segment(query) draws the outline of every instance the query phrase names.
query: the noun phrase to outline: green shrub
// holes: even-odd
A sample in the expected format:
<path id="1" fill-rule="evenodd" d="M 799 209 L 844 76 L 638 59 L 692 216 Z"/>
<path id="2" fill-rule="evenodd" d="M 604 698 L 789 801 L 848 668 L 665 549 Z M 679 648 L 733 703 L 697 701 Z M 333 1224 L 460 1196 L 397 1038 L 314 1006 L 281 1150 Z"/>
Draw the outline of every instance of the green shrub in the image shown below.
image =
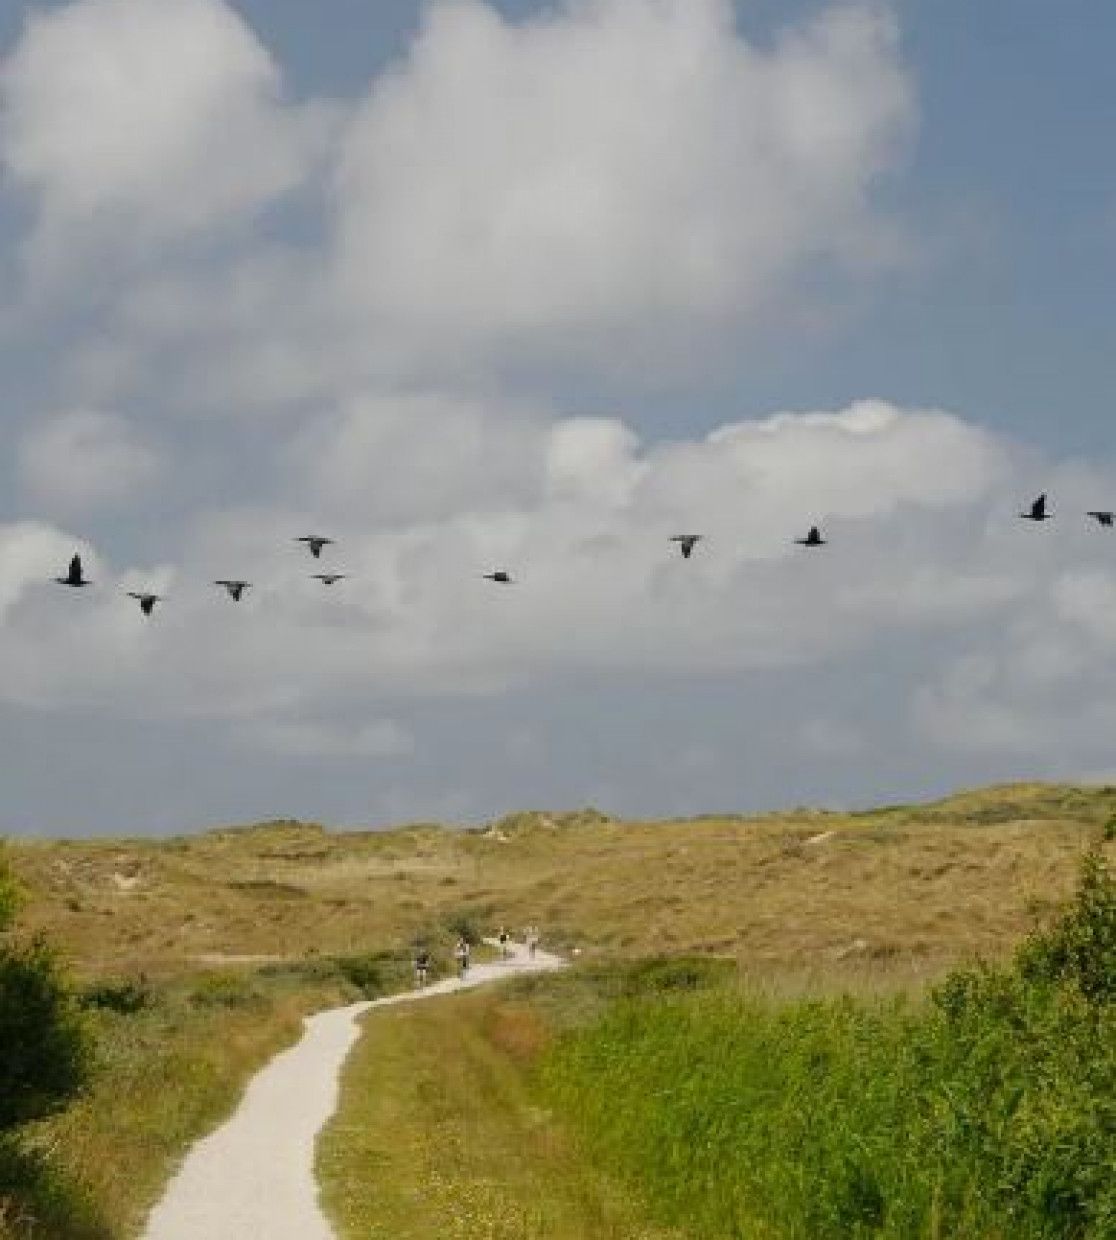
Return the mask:
<path id="1" fill-rule="evenodd" d="M 1050 932 L 1032 937 L 1020 951 L 1018 961 L 1021 974 L 1028 980 L 1075 984 L 1091 1002 L 1112 1002 L 1116 997 L 1116 879 L 1109 873 L 1101 855 L 1095 852 L 1085 857 L 1079 888 L 1072 908 Z"/>
<path id="2" fill-rule="evenodd" d="M 377 998 L 398 986 L 409 970 L 409 959 L 399 953 L 390 951 L 373 952 L 333 957 L 333 963 L 347 982 L 354 987 L 367 999 Z"/>
<path id="3" fill-rule="evenodd" d="M 85 1033 L 53 952 L 43 943 L 38 940 L 28 945 L 8 945 L 0 948 L 0 1131 L 39 1118 L 57 1109 L 76 1093 L 85 1079 L 87 1056 Z"/>
<path id="4" fill-rule="evenodd" d="M 73 1096 L 84 1082 L 88 1064 L 86 1035 L 55 954 L 39 939 L 27 944 L 0 938 L 0 1132 L 51 1113 Z M 8 933 L 19 902 L 16 884 L 0 855 L 0 936 Z"/>
<path id="5" fill-rule="evenodd" d="M 143 978 L 118 981 L 105 980 L 86 987 L 79 993 L 78 1000 L 82 1007 L 113 1011 L 122 1015 L 132 1015 L 146 1008 L 152 1001 L 152 991 Z"/>
<path id="6" fill-rule="evenodd" d="M 637 1186 L 660 1219 L 698 1240 L 759 1236 L 826 1240 L 850 1237 L 982 1237 L 1072 1240 L 1116 1236 L 1116 1188 L 1112 1152 L 1116 1121 L 1116 1012 L 1111 1001 L 1116 949 L 1112 933 L 1113 881 L 1098 857 L 1086 862 L 1076 900 L 1056 927 L 1025 944 L 1012 968 L 957 971 L 923 1004 L 829 1000 L 776 1006 L 728 987 L 664 994 L 653 988 L 617 1001 L 589 1027 L 560 1036 L 543 1065 L 541 1082 L 548 1099 L 580 1130 L 595 1156 Z"/>
<path id="7" fill-rule="evenodd" d="M 266 997 L 254 983 L 249 975 L 230 971 L 206 974 L 193 985 L 190 994 L 191 1003 L 201 1007 L 214 1007 L 237 1008 L 266 1004 Z"/>
<path id="8" fill-rule="evenodd" d="M 484 933 L 479 918 L 485 914 L 469 909 L 461 909 L 446 913 L 443 918 L 443 924 L 446 930 L 454 939 L 463 938 L 471 944 L 477 944 L 482 941 Z"/>
<path id="9" fill-rule="evenodd" d="M 18 890 L 0 855 L 0 1227 L 18 1235 L 17 1226 L 32 1235 L 27 1219 L 62 1219 L 68 1227 L 56 1233 L 82 1237 L 100 1235 L 94 1223 L 78 1225 L 84 1209 L 41 1157 L 22 1148 L 22 1126 L 59 1110 L 80 1090 L 89 1070 L 90 1050 L 85 1028 L 54 953 L 39 939 L 26 944 L 7 937 L 18 905 Z"/>

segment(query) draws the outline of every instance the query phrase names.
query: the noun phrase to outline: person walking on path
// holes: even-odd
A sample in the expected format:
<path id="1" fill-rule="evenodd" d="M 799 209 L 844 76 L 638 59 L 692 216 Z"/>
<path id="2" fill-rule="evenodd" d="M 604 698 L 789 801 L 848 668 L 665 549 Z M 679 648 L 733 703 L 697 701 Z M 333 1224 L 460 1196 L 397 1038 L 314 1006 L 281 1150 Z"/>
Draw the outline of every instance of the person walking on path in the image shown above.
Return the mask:
<path id="1" fill-rule="evenodd" d="M 540 937 L 538 927 L 534 925 L 529 925 L 525 932 L 525 940 L 528 952 L 529 959 L 534 960 Z"/>
<path id="2" fill-rule="evenodd" d="M 467 976 L 470 960 L 470 945 L 467 938 L 463 935 L 458 938 L 454 950 L 454 954 L 457 964 L 459 977 L 463 979 Z"/>
<path id="3" fill-rule="evenodd" d="M 425 948 L 420 946 L 416 952 L 414 960 L 415 984 L 418 989 L 426 988 L 430 965 L 430 958 L 429 953 Z"/>
<path id="4" fill-rule="evenodd" d="M 498 939 L 501 957 L 506 960 L 510 953 L 508 932 L 504 926 L 500 926 L 498 933 Z"/>

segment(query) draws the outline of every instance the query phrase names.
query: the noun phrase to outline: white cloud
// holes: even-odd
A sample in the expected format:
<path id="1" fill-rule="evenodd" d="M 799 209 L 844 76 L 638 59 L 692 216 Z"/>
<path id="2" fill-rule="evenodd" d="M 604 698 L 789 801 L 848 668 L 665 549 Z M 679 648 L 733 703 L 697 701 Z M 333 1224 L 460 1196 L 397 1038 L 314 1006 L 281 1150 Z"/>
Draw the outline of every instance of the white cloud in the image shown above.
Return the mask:
<path id="1" fill-rule="evenodd" d="M 771 307 L 806 262 L 822 256 L 857 263 L 873 225 L 867 197 L 879 173 L 891 164 L 911 126 L 912 94 L 898 57 L 895 24 L 878 4 L 851 4 L 833 8 L 762 50 L 736 34 L 730 0 L 571 0 L 523 24 L 511 24 L 478 0 L 433 5 L 405 63 L 379 79 L 346 133 L 336 188 L 339 286 L 351 305 L 386 332 L 392 346 L 426 353 L 508 347 L 545 357 L 571 349 L 597 354 L 652 340 L 660 354 L 680 332 L 692 343 L 712 324 Z"/>
<path id="2" fill-rule="evenodd" d="M 21 522 L 0 526 L 0 630 L 4 627 L 10 611 L 21 603 L 28 591 L 36 585 L 44 585 L 54 577 L 65 575 L 69 561 L 75 551 L 82 553 L 87 575 L 98 576 L 100 567 L 87 544 L 48 525 L 37 522 Z"/>
<path id="3" fill-rule="evenodd" d="M 10 183 L 30 193 L 36 214 L 29 255 L 44 288 L 109 306 L 94 335 L 78 341 L 66 364 L 82 398 L 112 401 L 155 394 L 162 407 L 228 412 L 297 406 L 316 399 L 351 404 L 365 387 L 438 382 L 489 391 L 492 373 L 558 367 L 623 374 L 639 384 L 698 368 L 748 326 L 768 328 L 799 300 L 804 278 L 819 269 L 875 270 L 895 226 L 872 205 L 876 184 L 906 148 L 914 110 L 912 85 L 899 57 L 894 20 L 875 0 L 834 5 L 761 47 L 736 32 L 730 0 L 568 0 L 516 24 L 480 0 L 432 4 L 408 56 L 372 80 L 365 97 L 350 105 L 285 100 L 279 66 L 226 0 L 75 0 L 33 17 L 0 72 L 0 152 Z M 313 227 L 300 246 L 259 239 L 229 246 L 229 229 L 300 187 Z M 151 260 L 140 272 L 119 259 L 139 253 Z M 99 265 L 104 279 L 91 279 L 79 258 Z"/>
<path id="4" fill-rule="evenodd" d="M 0 68 L 0 152 L 8 178 L 35 195 L 40 214 L 34 254 L 39 262 L 51 263 L 78 238 L 133 244 L 154 242 L 225 226 L 300 184 L 328 132 L 328 109 L 287 105 L 282 99 L 280 70 L 247 24 L 223 0 L 77 0 L 57 8 L 30 12 L 20 41 Z"/>
<path id="5" fill-rule="evenodd" d="M 543 464 L 540 449 L 548 420 L 541 410 L 458 396 L 404 394 L 353 398 L 335 414 L 312 420 L 284 455 L 294 479 L 301 479 L 312 503 L 339 518 L 408 524 L 439 521 L 499 495 L 504 503 L 522 502 L 537 492 Z"/>
<path id="6" fill-rule="evenodd" d="M 18 448 L 18 469 L 23 490 L 35 501 L 55 511 L 79 513 L 102 507 L 141 502 L 162 473 L 163 465 L 159 453 L 142 441 L 126 420 L 118 415 L 86 410 L 80 410 L 57 415 L 35 425 L 23 438 Z"/>
<path id="7" fill-rule="evenodd" d="M 278 506 L 198 514 L 166 613 L 143 631 L 145 696 L 166 710 L 225 716 L 255 709 L 340 709 L 372 688 L 408 696 L 492 692 L 568 674 L 639 669 L 648 675 L 800 665 L 866 646 L 898 629 L 946 630 L 1000 613 L 1026 588 L 1030 568 L 1013 577 L 987 557 L 956 559 L 1009 466 L 1010 451 L 985 433 L 943 412 L 902 410 L 876 402 L 833 413 L 789 414 L 724 428 L 700 440 L 645 447 L 624 423 L 579 418 L 519 427 L 517 449 L 527 464 L 521 478 L 485 471 L 503 414 L 489 426 L 479 406 L 450 409 L 449 450 L 433 473 L 423 468 L 423 452 L 438 444 L 438 420 L 425 420 L 432 405 L 414 402 L 415 425 L 396 407 L 360 405 L 358 418 L 378 408 L 389 423 L 385 438 L 365 425 L 356 439 L 349 417 L 333 424 L 318 446 L 340 474 L 337 537 L 326 560 L 351 576 L 328 592 L 308 578 L 315 565 L 291 540 L 313 522 L 311 503 L 334 476 L 310 465 L 300 508 Z M 231 606 L 211 588 L 213 577 L 242 574 L 255 584 L 245 604 Z M 814 556 L 791 543 L 811 519 L 825 520 L 832 545 Z M 46 684 L 68 692 L 67 660 L 43 648 L 37 664 Z M 120 666 L 85 646 L 80 657 L 100 668 L 107 697 L 123 693 Z M 681 528 L 709 535 L 687 563 L 667 539 Z M 480 577 L 494 566 L 510 568 L 520 584 L 501 591 Z M 892 548 L 896 528 L 918 541 L 918 558 Z M 43 599 L 23 637 L 33 646 Z M 451 428 L 459 414 L 468 434 Z"/>
<path id="8" fill-rule="evenodd" d="M 982 630 L 969 652 L 952 658 L 920 687 L 912 706 L 916 727 L 943 747 L 956 750 L 1013 752 L 1033 756 L 1052 754 L 1064 764 L 1078 758 L 1077 772 L 1105 760 L 1116 723 L 1116 673 L 1111 658 L 1116 646 L 1116 626 L 1112 609 L 1116 596 L 1116 572 L 1088 564 L 1089 552 L 1084 554 L 1062 542 L 1060 550 L 1069 562 L 1034 574 L 1027 597 L 1003 627 Z"/>

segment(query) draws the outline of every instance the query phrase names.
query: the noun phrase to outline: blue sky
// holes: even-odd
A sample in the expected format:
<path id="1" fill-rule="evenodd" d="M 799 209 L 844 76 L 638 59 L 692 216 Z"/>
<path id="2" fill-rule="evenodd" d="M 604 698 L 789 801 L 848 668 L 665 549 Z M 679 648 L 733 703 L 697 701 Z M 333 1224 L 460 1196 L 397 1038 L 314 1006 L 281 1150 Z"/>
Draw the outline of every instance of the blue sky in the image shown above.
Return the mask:
<path id="1" fill-rule="evenodd" d="M 1116 14 L 1099 5 L 916 3 L 743 2 L 630 0 L 416 4 L 409 0 L 69 0 L 0 10 L 0 448 L 0 828 L 31 832 L 165 831 L 286 814 L 354 824 L 431 817 L 472 820 L 530 804 L 674 814 L 812 802 L 868 804 L 1009 777 L 1108 778 L 1116 630 L 1116 544 L 1084 521 L 1085 508 L 1116 505 L 1110 405 L 1116 265 L 1116 171 L 1108 155 L 1116 105 L 1110 62 Z M 352 576 L 326 598 L 290 540 L 309 525 L 338 535 L 333 562 Z M 59 597 L 48 581 L 78 546 L 98 578 L 90 598 Z M 1040 488 L 1053 493 L 1058 520 L 1041 531 L 1022 527 L 1014 514 Z M 233 571 L 258 583 L 244 608 L 222 604 L 208 582 Z M 791 540 L 815 519 L 834 535 L 824 557 L 802 561 Z M 141 622 L 121 592 L 150 586 L 169 595 L 152 623 Z M 709 536 L 684 566 L 665 540 L 682 523 Z M 479 574 L 499 562 L 523 577 L 513 592 L 479 590 Z"/>

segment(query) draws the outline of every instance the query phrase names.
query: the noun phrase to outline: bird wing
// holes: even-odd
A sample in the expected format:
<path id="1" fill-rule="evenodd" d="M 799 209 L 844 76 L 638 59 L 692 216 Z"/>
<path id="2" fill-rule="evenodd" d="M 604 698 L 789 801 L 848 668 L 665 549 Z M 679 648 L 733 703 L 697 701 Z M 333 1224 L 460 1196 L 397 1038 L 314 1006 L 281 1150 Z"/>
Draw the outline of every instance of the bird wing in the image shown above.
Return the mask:
<path id="1" fill-rule="evenodd" d="M 1047 495 L 1044 493 L 1035 500 L 1032 510 L 1034 516 L 1040 517 L 1045 515 L 1047 506 Z"/>
<path id="2" fill-rule="evenodd" d="M 82 579 L 82 562 L 79 554 L 75 554 L 72 558 L 69 567 L 68 575 L 71 580 L 78 581 Z"/>

